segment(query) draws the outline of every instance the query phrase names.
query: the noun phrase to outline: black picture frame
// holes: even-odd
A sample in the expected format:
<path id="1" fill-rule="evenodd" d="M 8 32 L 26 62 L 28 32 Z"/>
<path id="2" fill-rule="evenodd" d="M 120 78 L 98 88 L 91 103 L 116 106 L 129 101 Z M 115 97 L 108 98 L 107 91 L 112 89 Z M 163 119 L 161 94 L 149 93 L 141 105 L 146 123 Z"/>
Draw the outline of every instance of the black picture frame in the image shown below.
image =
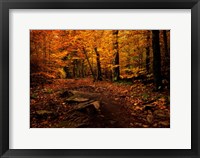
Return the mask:
<path id="1" fill-rule="evenodd" d="M 198 55 L 200 48 L 200 4 L 199 0 L 56 0 L 0 0 L 0 74 L 0 148 L 0 154 L 2 158 L 29 157 L 74 157 L 106 157 L 104 158 L 112 157 L 156 157 L 174 158 L 172 157 L 199 158 L 200 156 L 200 151 L 199 147 L 200 141 L 200 123 L 198 114 L 200 114 L 199 101 L 200 101 L 199 96 L 200 85 L 198 80 L 200 77 L 200 63 L 200 55 Z M 164 149 L 160 150 L 156 149 L 151 150 L 141 149 L 139 150 L 135 149 L 131 150 L 125 149 L 122 150 L 110 149 L 105 150 L 101 149 L 95 149 L 91 150 L 87 149 L 68 149 L 64 150 L 60 149 L 48 150 L 39 149 L 35 150 L 15 149 L 9 149 L 9 79 L 9 9 L 191 9 L 192 21 L 191 25 L 192 27 L 191 31 L 192 57 L 191 65 L 192 69 L 192 81 L 191 85 L 192 89 L 192 130 L 192 136 L 191 140 L 192 148 L 187 150 L 183 149 Z"/>

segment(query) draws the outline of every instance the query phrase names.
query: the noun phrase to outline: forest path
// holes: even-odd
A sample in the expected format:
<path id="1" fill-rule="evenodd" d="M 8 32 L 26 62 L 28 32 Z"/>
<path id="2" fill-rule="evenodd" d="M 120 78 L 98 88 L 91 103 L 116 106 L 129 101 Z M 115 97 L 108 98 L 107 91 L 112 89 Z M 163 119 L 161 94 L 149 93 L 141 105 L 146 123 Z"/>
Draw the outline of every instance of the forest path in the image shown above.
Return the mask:
<path id="1" fill-rule="evenodd" d="M 74 109 L 78 109 L 76 107 L 77 105 L 82 107 L 82 105 L 86 108 L 88 108 L 84 105 L 89 105 L 89 104 L 94 102 L 98 102 L 99 107 L 97 113 L 86 112 L 84 111 L 87 116 L 88 114 L 91 119 L 84 123 L 81 120 L 81 127 L 91 127 L 103 128 L 101 127 L 108 128 L 122 128 L 129 127 L 130 125 L 131 120 L 132 116 L 125 108 L 120 102 L 116 101 L 112 98 L 111 99 L 112 94 L 110 92 L 106 91 L 101 93 L 95 93 L 90 91 L 95 87 L 89 86 L 81 86 L 79 87 L 75 87 L 71 89 L 73 90 L 67 90 L 63 93 L 61 94 L 72 93 L 72 96 L 66 96 L 64 97 L 68 99 L 68 104 L 74 106 Z M 81 102 L 81 100 L 85 100 L 86 101 Z M 84 88 L 84 92 L 82 89 L 80 88 Z M 72 105 L 74 101 L 75 105 Z M 79 123 L 75 125 L 79 125 Z M 74 120 L 75 119 L 71 120 L 74 121 Z"/>
<path id="2" fill-rule="evenodd" d="M 90 79 L 59 79 L 53 81 L 53 83 L 31 89 L 31 127 L 36 127 L 45 128 L 49 127 L 58 128 L 74 128 L 78 127 L 97 128 L 124 128 L 137 127 L 141 128 L 148 127 L 169 127 L 169 106 L 163 105 L 167 103 L 162 99 L 168 95 L 167 92 L 160 93 L 152 92 L 149 94 L 151 87 L 144 87 L 141 83 L 131 84 L 132 85 L 114 83 L 106 81 L 98 82 L 94 82 Z M 155 106 L 156 102 L 160 106 Z M 157 95 L 157 98 L 152 97 Z"/>

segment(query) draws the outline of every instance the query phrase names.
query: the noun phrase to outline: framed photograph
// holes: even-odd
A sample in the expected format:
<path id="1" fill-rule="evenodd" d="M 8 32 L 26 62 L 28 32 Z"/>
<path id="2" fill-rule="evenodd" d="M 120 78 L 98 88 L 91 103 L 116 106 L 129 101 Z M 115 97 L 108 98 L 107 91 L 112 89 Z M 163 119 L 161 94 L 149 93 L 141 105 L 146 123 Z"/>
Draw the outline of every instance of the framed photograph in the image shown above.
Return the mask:
<path id="1" fill-rule="evenodd" d="M 199 10 L 200 4 L 199 0 L 165 1 L 158 1 L 132 0 L 128 1 L 116 0 L 100 1 L 40 0 L 1 0 L 1 30 L 0 56 L 1 62 L 0 70 L 1 89 L 0 148 L 1 157 L 47 157 L 51 156 L 58 157 L 153 157 L 199 157 L 199 105 L 198 96 L 199 58 L 198 54 L 199 48 L 198 44 L 199 38 Z"/>

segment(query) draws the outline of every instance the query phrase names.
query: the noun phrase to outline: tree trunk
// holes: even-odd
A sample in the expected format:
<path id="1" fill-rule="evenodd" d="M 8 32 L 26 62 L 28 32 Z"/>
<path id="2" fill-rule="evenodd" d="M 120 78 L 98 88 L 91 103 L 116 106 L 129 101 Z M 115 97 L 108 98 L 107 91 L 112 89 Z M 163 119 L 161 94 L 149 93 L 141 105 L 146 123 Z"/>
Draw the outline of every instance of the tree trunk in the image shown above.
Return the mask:
<path id="1" fill-rule="evenodd" d="M 76 78 L 77 73 L 76 75 L 76 68 L 77 70 L 76 65 L 77 64 L 76 60 L 77 59 L 73 60 L 73 78 Z"/>
<path id="2" fill-rule="evenodd" d="M 120 78 L 120 74 L 119 61 L 119 57 L 118 42 L 118 30 L 114 30 L 113 33 L 114 38 L 115 42 L 114 43 L 114 48 L 113 46 L 114 50 L 114 81 L 118 81 Z"/>
<path id="3" fill-rule="evenodd" d="M 168 58 L 168 53 L 169 55 L 168 50 L 167 36 L 167 31 L 165 30 L 163 30 L 163 37 L 164 45 L 165 53 L 165 57 Z"/>
<path id="4" fill-rule="evenodd" d="M 50 60 L 51 50 L 51 39 L 49 42 L 49 52 L 48 50 L 49 54 L 49 62 L 50 64 Z"/>
<path id="5" fill-rule="evenodd" d="M 162 84 L 161 69 L 161 57 L 159 41 L 159 30 L 152 30 L 152 38 L 153 54 L 153 68 L 154 80 L 156 88 L 156 90 L 160 90 L 162 88 Z"/>
<path id="6" fill-rule="evenodd" d="M 150 31 L 147 31 L 147 40 L 146 53 L 146 70 L 148 74 L 150 70 Z"/>
<path id="7" fill-rule="evenodd" d="M 83 49 L 83 53 L 84 53 L 89 66 L 91 72 L 94 80 L 95 82 L 95 75 L 91 65 L 89 59 L 87 55 L 87 53 L 84 47 Z"/>
<path id="8" fill-rule="evenodd" d="M 167 79 L 168 83 L 167 87 L 170 88 L 170 52 L 168 48 L 167 31 L 165 30 L 163 30 L 163 39 L 164 43 L 165 57 L 164 64 L 166 73 L 165 74 L 165 78 Z"/>
<path id="9" fill-rule="evenodd" d="M 100 56 L 99 52 L 97 51 L 97 47 L 95 47 L 94 50 L 96 54 L 97 70 L 97 81 L 102 81 L 102 76 L 101 69 Z"/>
<path id="10" fill-rule="evenodd" d="M 81 75 L 83 79 L 85 77 L 84 73 L 85 75 L 84 71 L 85 73 L 84 64 L 84 59 L 82 59 L 81 62 Z"/>
<path id="11" fill-rule="evenodd" d="M 45 65 L 46 65 L 46 61 L 47 47 L 47 42 L 46 35 L 44 35 L 44 43 L 45 41 L 44 46 L 44 51 L 43 49 L 44 53 L 43 51 L 44 55 L 43 58 L 44 56 L 44 60 L 43 60 Z"/>

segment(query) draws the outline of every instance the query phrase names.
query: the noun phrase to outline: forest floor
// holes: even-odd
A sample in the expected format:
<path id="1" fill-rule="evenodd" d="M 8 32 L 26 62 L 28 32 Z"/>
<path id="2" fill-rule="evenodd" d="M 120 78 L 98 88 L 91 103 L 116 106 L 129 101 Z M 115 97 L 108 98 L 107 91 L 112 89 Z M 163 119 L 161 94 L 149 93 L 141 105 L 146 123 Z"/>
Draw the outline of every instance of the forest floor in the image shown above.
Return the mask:
<path id="1" fill-rule="evenodd" d="M 114 82 L 105 81 L 93 82 L 92 79 L 87 78 L 83 79 L 56 79 L 52 81 L 52 83 L 41 85 L 31 88 L 30 113 L 30 127 L 33 128 L 170 128 L 170 106 L 169 90 L 165 89 L 163 91 L 157 92 L 153 91 L 153 84 L 143 84 L 140 80 L 136 80 L 134 83 L 124 82 Z"/>

